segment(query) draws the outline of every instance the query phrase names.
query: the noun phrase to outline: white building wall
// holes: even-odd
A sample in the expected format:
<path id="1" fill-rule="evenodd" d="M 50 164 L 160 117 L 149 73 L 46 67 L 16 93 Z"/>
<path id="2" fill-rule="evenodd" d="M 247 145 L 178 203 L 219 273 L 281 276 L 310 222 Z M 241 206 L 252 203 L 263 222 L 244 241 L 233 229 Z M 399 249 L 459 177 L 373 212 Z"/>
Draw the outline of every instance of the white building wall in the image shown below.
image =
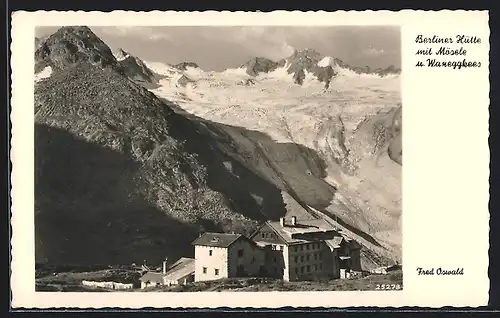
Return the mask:
<path id="1" fill-rule="evenodd" d="M 289 246 L 285 245 L 281 245 L 281 248 L 283 252 L 284 265 L 283 276 L 283 280 L 286 281 L 290 281 L 290 269 L 291 271 L 290 264 L 290 253 Z"/>
<path id="2" fill-rule="evenodd" d="M 227 248 L 213 247 L 205 246 L 201 246 L 197 245 L 195 248 L 195 281 L 215 280 L 228 277 L 228 252 Z M 204 273 L 204 267 L 207 270 Z M 215 271 L 217 269 L 218 273 L 217 275 Z M 212 255 L 210 255 L 210 251 L 212 251 Z"/>

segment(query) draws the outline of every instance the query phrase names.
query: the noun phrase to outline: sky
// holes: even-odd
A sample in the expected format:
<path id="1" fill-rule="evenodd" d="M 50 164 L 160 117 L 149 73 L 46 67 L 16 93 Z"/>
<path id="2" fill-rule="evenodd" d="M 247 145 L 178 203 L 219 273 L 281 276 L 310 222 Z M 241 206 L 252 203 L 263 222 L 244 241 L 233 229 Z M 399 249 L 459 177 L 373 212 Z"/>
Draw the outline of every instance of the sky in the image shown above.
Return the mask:
<path id="1" fill-rule="evenodd" d="M 220 71 L 225 69 L 238 67 L 254 57 L 265 57 L 276 61 L 291 55 L 294 49 L 313 49 L 326 56 L 333 56 L 352 66 L 368 66 L 372 68 L 385 68 L 391 65 L 401 68 L 401 49 L 400 28 L 393 26 L 328 26 L 324 27 L 266 26 L 180 26 L 130 27 L 126 26 L 108 27 L 91 26 L 92 31 L 99 37 L 113 50 L 120 48 L 146 61 L 176 64 L 182 62 L 194 62 L 207 71 Z M 38 27 L 35 32 L 36 37 L 47 36 L 56 31 L 59 27 Z"/>

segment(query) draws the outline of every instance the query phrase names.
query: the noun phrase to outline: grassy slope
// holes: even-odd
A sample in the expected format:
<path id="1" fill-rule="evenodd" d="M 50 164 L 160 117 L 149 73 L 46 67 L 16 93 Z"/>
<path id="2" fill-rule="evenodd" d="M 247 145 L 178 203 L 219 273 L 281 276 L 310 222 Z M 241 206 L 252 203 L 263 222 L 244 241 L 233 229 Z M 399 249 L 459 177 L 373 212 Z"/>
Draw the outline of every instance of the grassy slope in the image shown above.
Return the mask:
<path id="1" fill-rule="evenodd" d="M 386 275 L 372 275 L 361 278 L 353 279 L 340 279 L 329 281 L 315 281 L 285 282 L 276 279 L 258 278 L 235 278 L 203 282 L 197 282 L 182 286 L 164 286 L 156 288 L 150 288 L 143 290 L 137 288 L 129 291 L 148 292 L 209 292 L 232 291 L 236 292 L 240 291 L 247 292 L 270 291 L 332 291 L 377 290 L 377 285 L 388 285 L 394 290 L 403 288 L 403 279 L 401 270 L 397 270 Z M 109 291 L 105 289 L 88 288 L 81 285 L 81 280 L 112 281 L 121 281 L 128 284 L 132 279 L 137 279 L 137 273 L 128 271 L 108 270 L 102 270 L 94 272 L 65 272 L 54 275 L 48 275 L 37 279 L 37 290 L 42 291 Z"/>

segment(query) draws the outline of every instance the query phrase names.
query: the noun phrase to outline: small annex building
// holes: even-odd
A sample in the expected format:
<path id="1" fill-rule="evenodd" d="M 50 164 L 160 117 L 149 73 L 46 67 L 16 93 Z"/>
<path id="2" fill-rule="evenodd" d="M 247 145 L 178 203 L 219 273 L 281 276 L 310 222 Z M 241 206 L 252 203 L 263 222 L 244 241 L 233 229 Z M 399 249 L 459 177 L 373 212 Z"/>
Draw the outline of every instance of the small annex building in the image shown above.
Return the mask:
<path id="1" fill-rule="evenodd" d="M 184 285 L 194 281 L 195 259 L 183 257 L 170 266 L 167 266 L 167 259 L 163 263 L 162 272 L 147 271 L 140 279 L 141 283 L 141 290 L 149 287 L 164 286 Z"/>

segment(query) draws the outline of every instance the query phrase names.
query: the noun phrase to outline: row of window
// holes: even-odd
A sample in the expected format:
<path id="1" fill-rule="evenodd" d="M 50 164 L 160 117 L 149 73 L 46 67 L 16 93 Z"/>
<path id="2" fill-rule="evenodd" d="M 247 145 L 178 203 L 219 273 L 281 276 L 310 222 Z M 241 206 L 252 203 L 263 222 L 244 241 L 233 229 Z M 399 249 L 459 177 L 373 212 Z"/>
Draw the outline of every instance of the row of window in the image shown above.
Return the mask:
<path id="1" fill-rule="evenodd" d="M 315 260 L 321 260 L 322 258 L 322 253 L 320 252 L 317 253 L 309 254 L 299 256 L 295 256 L 294 261 L 295 259 L 295 263 L 303 262 L 306 261 L 306 262 L 310 261 L 311 257 Z"/>
<path id="2" fill-rule="evenodd" d="M 321 264 L 316 264 L 303 266 L 299 267 L 295 267 L 295 273 L 298 274 L 300 273 L 301 274 L 314 272 L 323 270 L 322 269 L 322 264 L 320 263 Z"/>
<path id="3" fill-rule="evenodd" d="M 270 232 L 262 232 L 261 234 L 261 238 L 263 238 L 276 239 L 277 237 L 278 236 L 274 233 Z"/>
<path id="4" fill-rule="evenodd" d="M 316 243 L 311 243 L 299 245 L 293 246 L 293 251 L 296 252 L 306 250 L 311 250 L 320 249 L 321 247 L 320 243 L 318 242 L 314 242 Z"/>
<path id="5" fill-rule="evenodd" d="M 208 270 L 207 267 L 204 267 L 202 268 L 203 274 L 207 274 Z M 215 268 L 214 271 L 214 275 L 217 276 L 219 275 L 219 269 Z"/>

